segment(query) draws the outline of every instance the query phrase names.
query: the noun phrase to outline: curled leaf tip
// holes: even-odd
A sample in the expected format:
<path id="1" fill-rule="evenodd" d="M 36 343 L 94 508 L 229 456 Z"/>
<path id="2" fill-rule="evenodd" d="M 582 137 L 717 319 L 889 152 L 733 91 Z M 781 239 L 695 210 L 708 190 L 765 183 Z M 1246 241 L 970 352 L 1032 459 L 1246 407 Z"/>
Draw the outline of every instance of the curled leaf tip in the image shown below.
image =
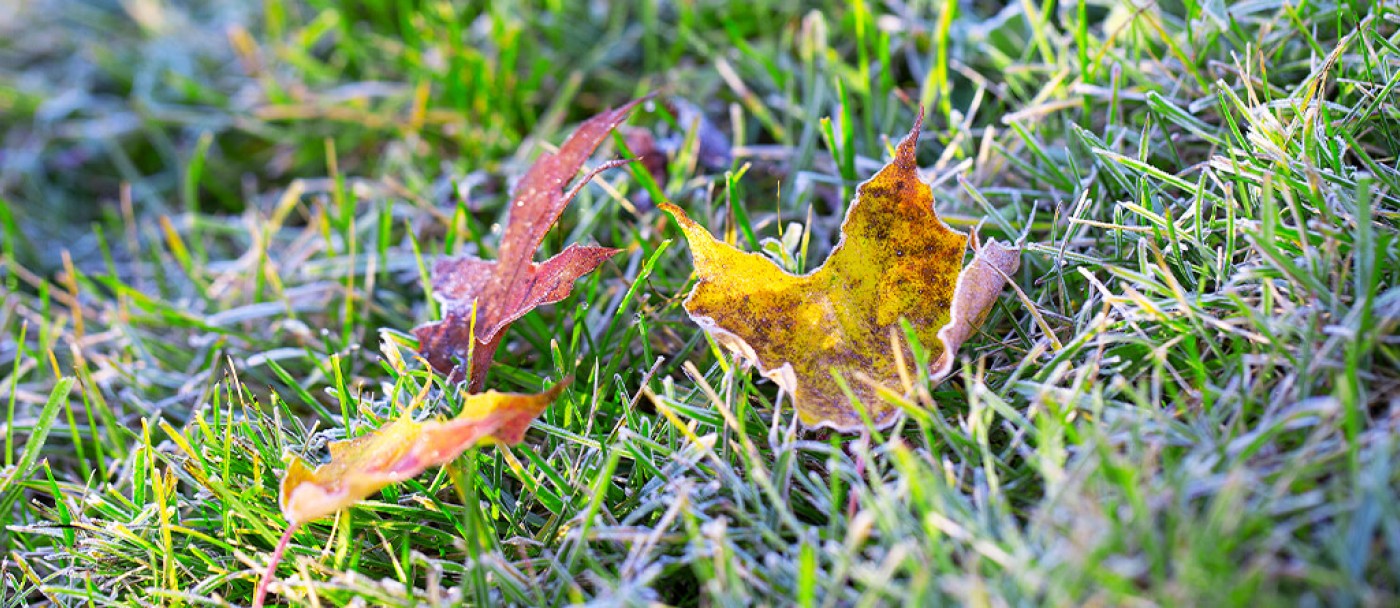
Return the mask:
<path id="1" fill-rule="evenodd" d="M 914 123 L 909 132 L 897 145 L 895 156 L 890 165 L 900 170 L 917 176 L 917 169 L 916 152 L 919 135 L 921 131 L 924 114 L 922 106 L 918 110 Z"/>

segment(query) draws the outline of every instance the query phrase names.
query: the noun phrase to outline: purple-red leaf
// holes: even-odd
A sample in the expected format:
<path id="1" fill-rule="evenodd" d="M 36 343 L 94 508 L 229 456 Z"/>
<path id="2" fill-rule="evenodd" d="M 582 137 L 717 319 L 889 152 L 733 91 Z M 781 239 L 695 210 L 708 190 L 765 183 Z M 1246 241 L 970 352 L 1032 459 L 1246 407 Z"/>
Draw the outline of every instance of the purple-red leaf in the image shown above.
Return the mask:
<path id="1" fill-rule="evenodd" d="M 587 120 L 554 152 L 543 153 L 520 181 L 512 201 L 496 262 L 467 256 L 436 262 L 432 274 L 433 295 L 443 302 L 443 320 L 416 327 L 421 352 L 434 368 L 456 380 L 469 379 L 469 391 L 482 390 L 486 373 L 506 328 L 532 309 L 567 298 L 576 279 L 596 268 L 621 250 L 603 247 L 572 245 L 555 257 L 540 263 L 532 261 L 541 243 L 574 195 L 599 172 L 623 163 L 616 161 L 601 164 L 579 180 L 574 179 L 604 138 L 619 125 L 641 100 L 637 100 L 616 109 L 605 111 Z"/>

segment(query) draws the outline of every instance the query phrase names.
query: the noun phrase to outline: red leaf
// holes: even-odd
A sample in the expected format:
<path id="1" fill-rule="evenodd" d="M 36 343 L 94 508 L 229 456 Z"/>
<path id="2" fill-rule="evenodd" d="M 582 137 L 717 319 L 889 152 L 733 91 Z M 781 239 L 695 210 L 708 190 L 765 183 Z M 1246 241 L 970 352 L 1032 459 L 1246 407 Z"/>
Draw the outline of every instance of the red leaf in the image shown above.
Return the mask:
<path id="1" fill-rule="evenodd" d="M 470 391 L 481 391 L 488 368 L 507 326 L 538 306 L 560 301 L 569 295 L 575 279 L 593 270 L 621 250 L 602 247 L 572 245 L 556 256 L 537 265 L 533 260 L 536 250 L 572 198 L 599 172 L 630 161 L 611 161 L 596 167 L 566 191 L 586 160 L 641 100 L 637 100 L 613 110 L 605 111 L 584 122 L 555 153 L 542 153 L 520 182 L 512 201 L 496 262 L 468 256 L 441 260 L 434 265 L 431 281 L 435 296 L 444 303 L 442 320 L 415 328 L 421 352 L 434 368 L 455 380 L 468 379 Z"/>

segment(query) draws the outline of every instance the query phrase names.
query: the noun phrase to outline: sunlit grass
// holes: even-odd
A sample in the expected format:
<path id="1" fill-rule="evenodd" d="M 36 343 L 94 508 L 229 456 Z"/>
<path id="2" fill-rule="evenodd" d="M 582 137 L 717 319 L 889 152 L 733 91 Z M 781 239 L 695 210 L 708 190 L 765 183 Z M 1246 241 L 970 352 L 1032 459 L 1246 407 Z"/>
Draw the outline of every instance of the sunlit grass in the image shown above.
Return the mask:
<path id="1" fill-rule="evenodd" d="M 1400 340 L 1400 202 L 1395 94 L 1397 13 L 1388 5 L 1241 3 L 825 3 L 487 3 L 489 8 L 319 1 L 184 11 L 159 4 L 97 5 L 46 0 L 0 20 L 0 377 L 6 453 L 0 476 L 0 605 L 246 605 L 283 527 L 276 486 L 288 454 L 324 458 L 326 442 L 378 429 L 427 385 L 443 386 L 414 357 L 410 328 L 439 314 L 421 287 L 432 260 L 444 254 L 494 255 L 513 179 L 587 115 L 653 90 L 693 101 L 734 143 L 732 165 L 713 170 L 696 161 L 695 134 L 655 103 L 631 122 L 682 143 L 662 184 L 633 169 L 610 171 L 580 195 L 542 247 L 545 256 L 579 240 L 626 249 L 559 302 L 513 324 L 487 386 L 533 392 L 568 374 L 576 381 L 518 448 L 477 451 L 295 534 L 273 589 L 279 602 L 331 605 L 512 604 L 837 605 L 932 604 L 1387 605 L 1400 601 Z M 929 111 L 919 157 L 948 224 L 1026 243 L 1021 269 L 948 382 L 915 391 L 907 420 L 877 438 L 810 433 L 797 428 L 790 402 L 717 349 L 679 308 L 692 267 L 677 229 L 648 203 L 659 193 L 746 248 L 801 225 L 793 263 L 812 269 L 830 250 L 853 187 L 881 165 L 921 104 Z M 452 391 L 437 391 L 429 407 L 449 415 L 461 406 Z"/>

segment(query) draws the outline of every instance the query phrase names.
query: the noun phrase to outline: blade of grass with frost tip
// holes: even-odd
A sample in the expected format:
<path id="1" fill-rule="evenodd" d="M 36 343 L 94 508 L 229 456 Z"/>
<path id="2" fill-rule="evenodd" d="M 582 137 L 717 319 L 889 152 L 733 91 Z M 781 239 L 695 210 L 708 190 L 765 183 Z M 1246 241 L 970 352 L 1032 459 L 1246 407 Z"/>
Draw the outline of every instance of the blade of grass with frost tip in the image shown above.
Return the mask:
<path id="1" fill-rule="evenodd" d="M 0 485 L 0 517 L 4 517 L 7 523 L 11 515 L 11 508 L 24 492 L 22 484 L 31 474 L 59 413 L 66 403 L 76 380 L 71 377 L 64 377 L 55 385 L 32 427 L 13 471 Z M 15 419 L 11 418 L 8 425 L 13 425 Z"/>
<path id="2" fill-rule="evenodd" d="M 338 419 L 316 399 L 285 369 L 274 360 L 269 358 L 264 360 L 265 365 L 270 368 L 279 379 L 298 396 L 303 403 L 326 421 Z"/>
<path id="3" fill-rule="evenodd" d="M 16 418 L 16 407 L 19 383 L 22 373 L 21 365 L 23 361 L 20 357 L 16 356 L 13 362 L 10 378 L 10 384 L 6 401 L 7 405 L 6 409 L 7 413 L 5 429 L 5 465 L 9 467 L 15 464 L 16 454 L 14 450 L 15 442 L 15 430 L 13 422 Z M 18 337 L 14 343 L 20 345 L 25 344 L 29 328 L 29 323 L 21 323 Z"/>

